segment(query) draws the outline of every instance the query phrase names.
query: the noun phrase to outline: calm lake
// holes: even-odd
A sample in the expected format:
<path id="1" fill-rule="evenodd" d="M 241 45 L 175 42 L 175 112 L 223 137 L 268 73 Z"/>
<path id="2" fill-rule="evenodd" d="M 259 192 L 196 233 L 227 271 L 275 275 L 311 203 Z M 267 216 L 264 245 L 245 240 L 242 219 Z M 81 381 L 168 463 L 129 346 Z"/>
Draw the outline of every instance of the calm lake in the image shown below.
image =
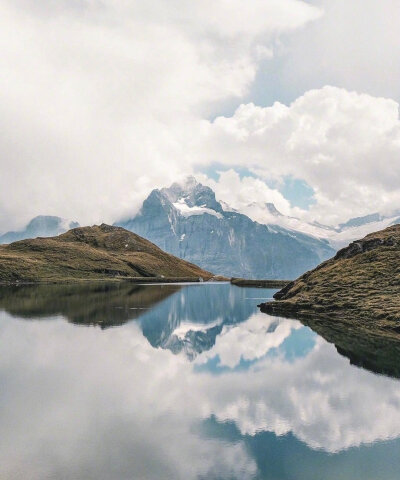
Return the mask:
<path id="1" fill-rule="evenodd" d="M 258 311 L 257 304 L 272 297 L 274 290 L 235 287 L 227 284 L 165 285 L 142 285 L 124 284 L 0 287 L 0 480 L 59 480 L 192 479 L 395 480 L 400 478 L 400 360 L 395 346 L 349 338 L 337 331 L 323 333 L 332 343 L 297 321 L 269 316 Z"/>

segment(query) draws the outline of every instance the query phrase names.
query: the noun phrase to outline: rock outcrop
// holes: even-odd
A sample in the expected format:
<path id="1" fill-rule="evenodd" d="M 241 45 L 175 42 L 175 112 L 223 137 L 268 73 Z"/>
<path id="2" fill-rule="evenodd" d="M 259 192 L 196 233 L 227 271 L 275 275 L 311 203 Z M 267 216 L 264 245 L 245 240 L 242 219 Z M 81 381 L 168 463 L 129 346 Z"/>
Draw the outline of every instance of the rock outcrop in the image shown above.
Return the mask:
<path id="1" fill-rule="evenodd" d="M 346 323 L 355 328 L 363 328 L 395 334 L 400 334 L 400 226 L 396 225 L 381 231 L 367 235 L 364 239 L 353 242 L 347 247 L 339 251 L 334 258 L 323 263 L 313 270 L 306 273 L 274 295 L 276 301 L 260 304 L 261 310 L 267 313 L 298 318 L 326 319 L 332 322 Z"/>

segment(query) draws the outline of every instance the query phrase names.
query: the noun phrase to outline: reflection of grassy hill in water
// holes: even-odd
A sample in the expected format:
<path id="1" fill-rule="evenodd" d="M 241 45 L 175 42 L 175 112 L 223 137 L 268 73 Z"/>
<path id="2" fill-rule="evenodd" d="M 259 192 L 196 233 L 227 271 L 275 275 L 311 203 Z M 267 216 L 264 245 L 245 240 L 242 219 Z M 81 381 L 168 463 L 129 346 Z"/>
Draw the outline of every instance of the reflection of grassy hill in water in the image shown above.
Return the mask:
<path id="1" fill-rule="evenodd" d="M 0 307 L 15 316 L 32 319 L 43 318 L 59 315 L 64 316 L 69 322 L 86 325 L 98 325 L 103 328 L 120 325 L 137 318 L 156 304 L 162 301 L 180 289 L 178 285 L 167 285 L 152 287 L 117 282 L 113 283 L 53 285 L 8 286 L 0 288 Z"/>
<path id="2" fill-rule="evenodd" d="M 225 285 L 206 285 L 186 287 L 175 285 L 158 285 L 144 286 L 118 282 L 94 284 L 73 284 L 10 286 L 0 288 L 0 308 L 17 317 L 29 319 L 47 318 L 61 315 L 72 323 L 104 328 L 122 325 L 128 321 L 138 319 L 144 335 L 154 348 L 170 349 L 175 354 L 182 352 L 191 360 L 198 354 L 212 348 L 224 325 L 233 325 L 246 321 L 254 312 L 255 298 L 253 302 L 247 297 L 256 297 L 261 294 L 259 289 L 242 289 Z M 339 353 L 349 358 L 351 362 L 374 372 L 400 377 L 400 344 L 392 339 L 370 334 L 364 334 L 316 319 L 303 320 L 303 323 L 309 326 L 328 341 L 334 343 Z M 177 328 L 186 326 L 178 336 Z"/>
<path id="3" fill-rule="evenodd" d="M 121 325 L 130 320 L 139 319 L 143 333 L 153 347 L 167 349 L 175 353 L 184 352 L 191 360 L 199 353 L 212 347 L 223 326 L 236 324 L 245 321 L 254 313 L 256 300 L 252 301 L 245 297 L 257 297 L 260 293 L 260 289 L 241 289 L 225 284 L 206 284 L 183 287 L 176 285 L 156 285 L 142 286 L 124 282 L 117 282 L 101 283 L 10 286 L 0 288 L 0 307 L 13 315 L 29 319 L 63 315 L 69 322 L 85 325 L 98 325 L 103 328 Z M 178 337 L 175 331 L 183 322 L 187 327 Z"/>
<path id="4" fill-rule="evenodd" d="M 343 328 L 343 325 L 333 323 L 323 319 L 319 319 L 311 317 L 307 319 L 304 317 L 300 320 L 303 324 L 308 326 L 330 343 L 334 344 L 338 352 L 343 356 L 349 358 L 351 364 L 362 367 L 375 373 L 387 375 L 393 377 L 400 378 L 400 343 L 398 339 L 387 336 L 378 335 L 368 331 L 361 332 L 356 329 Z"/>
<path id="5" fill-rule="evenodd" d="M 168 254 L 147 240 L 120 227 L 114 227 L 103 224 L 99 226 L 76 228 L 55 237 L 24 240 L 0 246 L 0 282 L 6 283 L 15 282 L 26 282 L 96 280 L 112 278 L 141 277 L 185 277 L 209 279 L 212 275 L 195 265 Z"/>

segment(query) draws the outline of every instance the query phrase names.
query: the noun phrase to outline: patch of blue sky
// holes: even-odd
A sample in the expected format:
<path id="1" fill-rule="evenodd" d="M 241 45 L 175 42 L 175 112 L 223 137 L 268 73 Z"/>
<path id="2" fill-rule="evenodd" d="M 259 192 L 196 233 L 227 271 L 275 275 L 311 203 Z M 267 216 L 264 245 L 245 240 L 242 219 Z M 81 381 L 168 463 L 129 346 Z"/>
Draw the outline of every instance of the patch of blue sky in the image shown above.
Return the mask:
<path id="1" fill-rule="evenodd" d="M 259 178 L 259 179 L 264 181 L 268 187 L 276 189 L 289 201 L 292 207 L 298 207 L 306 210 L 310 208 L 310 206 L 316 203 L 314 190 L 305 180 L 293 177 L 294 176 L 284 176 L 280 181 L 271 179 L 271 180 L 262 179 L 250 169 L 246 167 L 232 165 L 228 166 L 215 162 L 207 166 L 199 166 L 196 171 L 204 174 L 215 181 L 218 181 L 221 172 L 233 169 L 238 173 L 241 179 L 245 177 Z"/>
<path id="2" fill-rule="evenodd" d="M 208 117 L 208 121 L 213 121 L 219 117 L 231 117 L 241 105 L 251 103 L 264 108 L 273 106 L 276 101 L 288 106 L 310 89 L 318 89 L 331 82 L 329 78 L 320 78 L 309 76 L 302 76 L 302 82 L 297 81 L 292 75 L 291 60 L 290 52 L 282 45 L 275 45 L 274 52 L 274 56 L 260 61 L 256 75 L 247 93 L 242 98 L 232 97 L 216 103 L 210 110 Z"/>
<path id="3" fill-rule="evenodd" d="M 280 192 L 290 203 L 292 207 L 299 207 L 306 210 L 310 208 L 310 206 L 316 203 L 314 195 L 315 193 L 312 187 L 305 181 L 301 179 L 295 178 L 291 176 L 286 176 L 283 181 L 281 185 L 277 187 Z"/>
<path id="4" fill-rule="evenodd" d="M 209 359 L 206 363 L 202 364 L 194 364 L 194 373 L 210 373 L 213 375 L 218 375 L 230 372 L 239 372 L 248 370 L 251 366 L 258 362 L 262 358 L 251 359 L 253 360 L 247 360 L 241 357 L 239 363 L 232 368 L 225 365 L 221 365 L 219 356 L 218 354 L 213 357 Z"/>
<path id="5" fill-rule="evenodd" d="M 284 359 L 289 362 L 293 362 L 297 359 L 306 357 L 310 352 L 314 349 L 318 335 L 309 328 L 304 326 L 296 330 L 292 330 L 291 335 L 287 337 L 277 350 L 279 351 L 279 354 L 283 354 Z"/>
<path id="6" fill-rule="evenodd" d="M 241 179 L 245 177 L 260 178 L 256 174 L 249 169 L 250 168 L 234 165 L 229 166 L 216 162 L 214 162 L 206 166 L 199 166 L 194 169 L 198 172 L 205 174 L 209 178 L 214 179 L 212 180 L 218 181 L 221 172 L 233 169 L 238 173 Z"/>

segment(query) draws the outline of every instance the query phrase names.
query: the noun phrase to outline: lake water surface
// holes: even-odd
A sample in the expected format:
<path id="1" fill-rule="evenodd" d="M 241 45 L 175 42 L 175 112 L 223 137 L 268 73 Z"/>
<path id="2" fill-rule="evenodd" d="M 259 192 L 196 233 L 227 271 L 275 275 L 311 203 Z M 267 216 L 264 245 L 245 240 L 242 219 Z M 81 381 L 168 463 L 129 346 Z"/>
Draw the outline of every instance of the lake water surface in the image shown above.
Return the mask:
<path id="1" fill-rule="evenodd" d="M 356 339 L 346 340 L 337 347 L 298 321 L 269 316 L 258 311 L 257 304 L 272 297 L 274 290 L 235 287 L 228 284 L 164 285 L 141 286 L 126 283 L 105 285 L 0 287 L 0 480 L 59 480 L 192 479 L 395 480 L 400 478 L 400 382 L 398 376 L 396 351 L 384 345 L 358 344 Z"/>

